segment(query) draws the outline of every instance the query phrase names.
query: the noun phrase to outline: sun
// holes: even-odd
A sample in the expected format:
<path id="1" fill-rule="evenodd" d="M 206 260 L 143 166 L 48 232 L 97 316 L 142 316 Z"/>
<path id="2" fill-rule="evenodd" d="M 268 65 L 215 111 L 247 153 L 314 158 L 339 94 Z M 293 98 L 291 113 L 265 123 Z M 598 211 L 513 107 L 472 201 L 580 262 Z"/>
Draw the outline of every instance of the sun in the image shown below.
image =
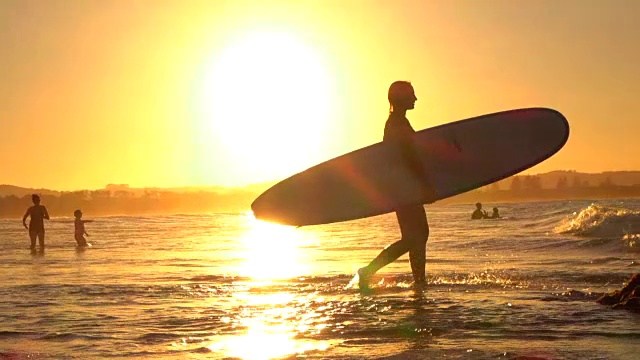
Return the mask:
<path id="1" fill-rule="evenodd" d="M 280 31 L 259 31 L 245 34 L 233 40 L 217 54 L 202 80 L 200 101 L 202 113 L 200 127 L 225 153 L 229 167 L 224 170 L 257 181 L 272 180 L 302 170 L 320 160 L 326 143 L 334 103 L 333 98 L 332 81 L 322 57 L 307 42 L 288 33 Z"/>

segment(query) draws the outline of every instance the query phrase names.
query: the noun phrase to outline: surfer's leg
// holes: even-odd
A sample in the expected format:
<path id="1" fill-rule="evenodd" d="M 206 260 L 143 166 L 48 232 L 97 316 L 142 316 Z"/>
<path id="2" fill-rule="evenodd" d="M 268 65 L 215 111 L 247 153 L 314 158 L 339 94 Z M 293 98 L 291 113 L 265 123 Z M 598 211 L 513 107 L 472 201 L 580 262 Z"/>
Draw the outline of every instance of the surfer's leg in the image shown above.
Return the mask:
<path id="1" fill-rule="evenodd" d="M 402 239 L 392 244 L 386 248 L 367 266 L 358 270 L 360 288 L 366 288 L 372 276 L 380 269 L 394 261 L 407 252 L 409 252 L 412 272 L 415 283 L 424 283 L 426 280 L 426 246 L 428 237 L 428 233 L 423 236 L 417 236 L 407 239 Z"/>
<path id="2" fill-rule="evenodd" d="M 429 228 L 424 207 L 420 206 L 411 215 L 410 224 L 408 223 L 411 227 L 404 232 L 408 233 L 406 236 L 410 244 L 409 254 L 411 269 L 415 284 L 426 282 L 426 246 L 429 234 Z"/>
<path id="3" fill-rule="evenodd" d="M 377 257 L 373 260 L 365 268 L 370 275 L 374 274 L 383 267 L 394 261 L 398 258 L 404 254 L 409 251 L 409 244 L 405 239 L 401 239 L 383 249 Z"/>
<path id="4" fill-rule="evenodd" d="M 358 270 L 359 284 L 360 289 L 368 287 L 369 280 L 376 272 L 409 251 L 410 243 L 404 239 L 401 239 L 390 245 L 381 251 L 379 255 L 366 266 Z"/>
<path id="5" fill-rule="evenodd" d="M 424 283 L 426 280 L 426 251 L 427 237 L 416 237 L 412 243 L 412 245 L 409 251 L 409 255 L 412 272 L 415 283 Z"/>
<path id="6" fill-rule="evenodd" d="M 360 288 L 364 288 L 368 287 L 369 280 L 378 270 L 392 262 L 410 250 L 412 243 L 411 239 L 416 237 L 416 229 L 426 223 L 426 217 L 424 211 L 424 207 L 421 205 L 398 209 L 396 214 L 402 237 L 400 240 L 388 246 L 367 266 L 358 270 L 359 284 Z"/>

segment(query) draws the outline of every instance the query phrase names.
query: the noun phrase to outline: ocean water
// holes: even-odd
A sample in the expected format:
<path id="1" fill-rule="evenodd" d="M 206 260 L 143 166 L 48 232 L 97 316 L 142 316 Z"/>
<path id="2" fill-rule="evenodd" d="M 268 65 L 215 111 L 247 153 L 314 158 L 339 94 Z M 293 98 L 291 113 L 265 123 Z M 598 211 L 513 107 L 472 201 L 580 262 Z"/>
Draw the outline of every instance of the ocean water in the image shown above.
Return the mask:
<path id="1" fill-rule="evenodd" d="M 413 287 L 407 255 L 377 273 L 372 292 L 364 294 L 349 285 L 357 269 L 367 264 L 383 247 L 398 239 L 399 230 L 393 214 L 337 224 L 292 228 L 258 222 L 249 214 L 224 214 L 100 217 L 86 225 L 92 248 L 76 252 L 71 218 L 55 218 L 47 223 L 47 248 L 43 255 L 30 255 L 28 235 L 18 219 L 0 219 L 0 359 L 143 358 L 194 359 L 277 359 L 282 358 L 351 359 L 640 359 L 640 313 L 613 309 L 595 302 L 601 294 L 620 288 L 634 273 L 640 272 L 640 199 L 484 204 L 488 208 L 498 205 L 503 219 L 469 221 L 473 205 L 427 206 L 431 234 L 428 244 L 428 285 L 420 290 Z"/>

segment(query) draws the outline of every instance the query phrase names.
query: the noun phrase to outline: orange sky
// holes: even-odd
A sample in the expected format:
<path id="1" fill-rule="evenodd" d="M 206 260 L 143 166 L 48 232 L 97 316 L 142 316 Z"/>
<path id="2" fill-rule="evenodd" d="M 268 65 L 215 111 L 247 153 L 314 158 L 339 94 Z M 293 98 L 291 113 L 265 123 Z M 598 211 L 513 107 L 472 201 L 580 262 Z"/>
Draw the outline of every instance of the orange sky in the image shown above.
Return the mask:
<path id="1" fill-rule="evenodd" d="M 413 82 L 419 100 L 408 116 L 416 130 L 464 118 L 518 107 L 541 106 L 559 109 L 570 120 L 571 137 L 563 150 L 529 172 L 569 169 L 590 172 L 609 170 L 640 170 L 640 101 L 640 28 L 635 21 L 640 13 L 640 1 L 473 1 L 331 0 L 319 1 L 29 1 L 0 1 L 0 183 L 63 190 L 103 188 L 107 183 L 126 183 L 132 186 L 242 185 L 279 179 L 340 154 L 380 141 L 388 109 L 385 92 L 392 81 L 402 78 Z"/>

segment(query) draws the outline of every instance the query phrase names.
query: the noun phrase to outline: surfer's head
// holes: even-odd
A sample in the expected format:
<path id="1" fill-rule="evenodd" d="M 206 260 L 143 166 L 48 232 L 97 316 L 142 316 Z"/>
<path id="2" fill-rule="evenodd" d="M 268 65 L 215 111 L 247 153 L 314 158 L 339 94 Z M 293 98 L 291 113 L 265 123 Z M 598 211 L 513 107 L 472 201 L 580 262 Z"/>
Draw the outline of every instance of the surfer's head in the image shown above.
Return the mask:
<path id="1" fill-rule="evenodd" d="M 390 86 L 388 92 L 388 98 L 390 105 L 390 111 L 401 110 L 399 111 L 413 109 L 414 107 L 415 101 L 417 101 L 413 87 L 409 81 L 394 81 Z"/>
<path id="2" fill-rule="evenodd" d="M 74 217 L 76 218 L 80 218 L 82 217 L 82 213 L 81 210 L 78 209 L 74 211 Z"/>
<path id="3" fill-rule="evenodd" d="M 474 205 L 476 205 L 477 209 L 481 209 L 482 208 L 482 204 L 479 202 L 478 202 Z"/>
<path id="4" fill-rule="evenodd" d="M 32 202 L 36 205 L 40 204 L 40 199 L 39 195 L 35 194 L 33 194 L 32 197 Z"/>

